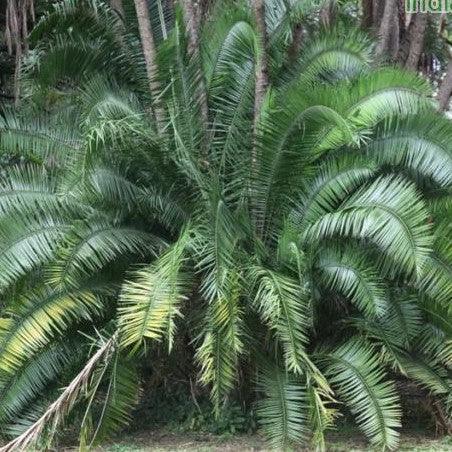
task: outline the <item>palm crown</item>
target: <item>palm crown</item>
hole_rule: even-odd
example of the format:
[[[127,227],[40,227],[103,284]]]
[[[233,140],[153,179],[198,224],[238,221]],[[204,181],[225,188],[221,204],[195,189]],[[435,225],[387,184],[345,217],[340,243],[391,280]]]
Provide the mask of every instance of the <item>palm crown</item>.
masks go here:
[[[294,62],[286,59],[293,21],[310,15],[308,6],[294,2],[290,11],[281,6],[267,9],[271,81],[253,134],[255,66],[260,54],[254,22],[246,5],[217,8],[201,31],[201,55],[189,55],[181,12],[171,14],[156,1],[153,29],[158,43],[160,99],[150,97],[131,10],[122,21],[105,3],[66,1],[47,14],[30,36],[35,45],[21,77],[29,99],[20,112],[5,111],[1,120],[1,150],[17,163],[4,169],[0,187],[0,285],[3,295],[0,324],[0,425],[6,434],[21,433],[43,415],[51,426],[79,400],[77,407],[85,411],[81,429],[84,442],[100,440],[114,428],[126,423],[139,394],[138,362],[155,357],[159,349],[181,348],[177,329],[190,324],[189,339],[194,342],[200,382],[209,387],[217,415],[237,384],[238,369],[244,365],[258,389],[257,411],[262,427],[275,445],[311,439],[322,448],[324,431],[335,421],[338,401],[346,405],[371,443],[394,449],[401,421],[400,399],[388,372],[410,378],[433,393],[449,410],[451,401],[450,243],[451,123],[435,112],[428,84],[416,75],[376,64],[372,57],[372,42],[359,32],[337,28],[325,34],[310,22],[300,55]],[[39,395],[44,388],[67,386],[74,391],[57,410],[51,411]],[[101,350],[98,362],[84,368],[92,343]],[[158,103],[165,115],[160,128],[152,113]],[[208,109],[207,122],[202,111],[202,91],[205,87]],[[101,400],[101,415],[92,407]]]

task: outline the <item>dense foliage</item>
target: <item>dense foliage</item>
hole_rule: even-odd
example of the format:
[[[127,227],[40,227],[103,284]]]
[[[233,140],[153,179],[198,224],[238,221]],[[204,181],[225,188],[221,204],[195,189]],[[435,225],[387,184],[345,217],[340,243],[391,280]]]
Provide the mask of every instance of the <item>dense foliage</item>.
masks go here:
[[[3,434],[42,440],[52,438],[61,419],[73,408],[81,414],[80,442],[93,445],[127,423],[141,393],[142,363],[166,360],[167,353],[189,353],[199,369],[199,382],[210,389],[214,414],[218,416],[243,383],[263,429],[276,447],[309,440],[322,449],[325,431],[333,425],[340,409],[347,409],[373,445],[396,448],[403,414],[394,380],[410,379],[433,395],[448,416],[452,401],[452,367],[450,189],[452,182],[452,125],[436,111],[429,84],[413,73],[381,65],[373,58],[374,43],[364,34],[339,23],[327,31],[310,18],[310,2],[273,2],[266,11],[270,81],[258,117],[254,118],[256,66],[262,57],[254,16],[245,2],[214,7],[200,29],[200,53],[190,52],[182,12],[156,2],[151,5],[151,21],[157,48],[159,99],[151,96],[132,4],[124,3],[124,19],[100,1],[64,0],[43,17],[31,34],[32,49],[23,66],[22,87],[25,97],[19,110],[4,109],[0,121],[0,149],[10,162],[0,176],[0,427]],[[298,58],[288,60],[293,24],[304,18],[307,24]]]

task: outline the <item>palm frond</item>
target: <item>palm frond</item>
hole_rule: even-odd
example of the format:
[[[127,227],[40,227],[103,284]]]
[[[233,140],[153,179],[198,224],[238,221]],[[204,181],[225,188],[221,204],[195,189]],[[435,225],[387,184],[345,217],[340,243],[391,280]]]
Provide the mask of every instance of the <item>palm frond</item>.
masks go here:
[[[309,41],[308,45],[303,47],[299,62],[297,68],[303,79],[312,81],[319,78],[331,83],[343,79],[351,79],[361,74],[369,71],[372,60],[372,44],[368,36],[360,30],[353,30],[350,32],[345,32],[340,27],[336,29],[330,29],[328,34],[322,34]]]
[[[418,278],[421,274],[426,260],[431,250],[433,241],[428,223],[428,214],[423,201],[411,183],[397,177],[381,177],[369,185],[364,187],[342,204],[336,212],[326,214],[312,225],[303,235],[305,240],[310,239],[318,240],[329,237],[351,237],[357,239],[366,239],[372,241],[389,259],[383,258],[380,264],[384,274],[391,275],[402,269],[410,276],[414,273]]]
[[[410,356],[405,356],[402,361],[406,373],[409,378],[419,383],[424,388],[436,396],[443,400],[446,407],[452,415],[452,380],[448,371],[440,365],[431,360],[423,358],[422,356]]]
[[[388,306],[387,290],[373,265],[371,265],[367,256],[360,253],[356,250],[348,249],[345,251],[336,250],[329,248],[319,256],[316,266],[320,271],[320,275],[322,282],[330,291],[342,293],[347,298],[368,316],[374,316],[381,317],[386,313]]]
[[[114,350],[110,359],[102,366],[98,366],[92,376],[87,393],[88,402],[81,428],[81,447],[92,447],[104,440],[114,433],[128,424],[131,419],[131,413],[137,402],[139,393],[139,382],[136,368],[133,363],[121,354],[118,350]]]
[[[74,125],[69,123],[69,118],[65,118],[65,114],[61,114],[58,121],[53,117],[49,115],[27,115],[27,117],[23,117],[15,112],[6,109],[0,117],[0,143],[2,152],[7,152],[12,155],[16,155],[32,159],[36,159],[40,162],[49,160],[53,163],[70,163],[80,152],[82,141],[79,130]]]
[[[413,115],[406,118],[393,117],[385,121],[375,129],[375,136],[366,144],[366,150],[370,156],[374,156],[378,164],[388,164],[405,168],[423,178],[434,181],[437,186],[443,188],[451,187],[452,181],[452,150],[450,146],[451,138],[450,125],[448,121],[440,115],[423,113],[422,115]]]
[[[0,180],[0,215],[5,216],[15,214],[22,212],[30,213],[36,210],[48,213],[56,214],[62,210],[66,209],[68,214],[79,210],[77,203],[59,191],[59,179],[58,175],[39,166],[30,164],[10,167]]]
[[[118,312],[121,347],[132,347],[134,351],[145,345],[145,338],[159,341],[166,337],[171,351],[175,325],[175,318],[181,315],[180,306],[190,289],[191,279],[185,268],[187,240],[190,232],[186,230],[179,238],[156,262],[145,268],[134,272],[129,280],[124,283],[121,291]]]
[[[55,216],[43,216],[36,212],[34,216],[28,212],[20,212],[19,214],[11,215],[4,219],[0,228],[0,290],[4,290],[21,277],[47,263],[53,256],[59,244],[69,229],[68,221]]]
[[[27,362],[13,374],[4,371],[0,376],[0,422],[3,426],[15,420],[24,409],[28,408],[29,404],[45,390],[47,384],[56,379],[64,368],[70,361],[71,353],[73,358],[73,350],[65,343],[50,343],[35,354],[34,359]]]
[[[385,380],[385,374],[373,349],[369,344],[356,340],[351,340],[329,353],[324,355],[324,359],[329,363],[325,373],[333,388],[337,388],[337,395],[347,406],[355,416],[358,424],[362,430],[370,440],[372,444],[393,449],[397,447],[399,434],[397,430],[400,426],[401,411],[399,404],[399,400],[392,382]]]
[[[265,366],[261,366],[257,381],[259,390],[263,394],[263,398],[258,402],[257,409],[257,413],[260,424],[272,444],[278,447],[287,447],[294,443],[299,443],[306,437],[309,430],[309,425],[306,389],[299,381],[286,372],[271,364],[266,364]]]
[[[251,270],[251,277],[255,281],[256,293],[253,303],[263,320],[274,333],[276,339],[283,346],[285,362],[287,369],[296,373],[302,373],[303,369],[310,364],[305,351],[305,347],[308,341],[307,332],[309,325],[308,308],[309,304],[303,289],[297,281],[284,275],[268,269],[258,267]]]
[[[101,304],[99,298],[90,289],[84,288],[70,291],[64,290],[56,290],[38,287],[30,292],[15,299],[3,312],[3,316],[0,320],[0,369],[12,374],[40,349],[50,343],[53,338],[60,337],[70,326],[83,319],[89,320],[100,310]]]
[[[215,299],[210,301],[205,321],[205,326],[202,331],[203,337],[202,343],[196,353],[196,358],[201,368],[200,375],[201,383],[212,386],[211,392],[215,413],[219,415],[220,404],[224,401],[235,385],[237,378],[237,368],[240,355],[244,353],[244,339],[243,310],[240,305],[240,287],[238,275],[227,275],[229,281],[227,290],[223,289],[222,295]]]
[[[56,286],[62,285],[77,286],[100,270],[108,263],[122,256],[129,254],[135,254],[143,258],[154,255],[165,246],[165,242],[154,235],[131,226],[117,224],[113,221],[92,219],[90,223],[78,223],[65,238],[58,253],[52,264],[47,267],[47,276],[50,283]]]
[[[301,227],[319,219],[324,214],[336,210],[352,193],[375,175],[377,169],[374,163],[366,159],[361,158],[355,154],[352,153],[345,156],[329,160],[320,166],[314,179],[310,179],[305,185],[301,198],[297,203],[295,211],[291,215],[294,221],[298,220],[303,222]]]
[[[98,349],[82,369],[64,390],[60,396],[47,408],[43,415],[32,424],[26,431],[4,446],[0,448],[0,452],[10,452],[18,450],[23,450],[37,442],[46,428],[50,426],[50,436],[53,436],[61,421],[72,409],[82,391],[86,388],[94,371],[99,364],[110,359],[110,356],[116,345],[117,336],[114,333],[113,336],[101,343]]]

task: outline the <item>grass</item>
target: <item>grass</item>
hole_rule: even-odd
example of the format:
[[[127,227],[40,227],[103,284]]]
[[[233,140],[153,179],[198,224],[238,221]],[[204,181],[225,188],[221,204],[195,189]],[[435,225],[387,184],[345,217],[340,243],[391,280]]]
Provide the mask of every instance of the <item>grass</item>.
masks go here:
[[[152,451],[157,452],[162,451],[201,452],[234,452],[269,451],[264,438],[258,435],[237,435],[230,437],[218,436],[205,434],[183,433],[175,433],[156,431],[154,432],[142,432],[122,439],[114,443],[97,448],[97,452],[139,452]],[[452,451],[452,436],[446,436],[441,438],[427,437],[419,432],[403,433],[399,451],[409,452],[432,451]],[[362,438],[353,433],[336,431],[327,437],[327,451],[344,452],[373,451]],[[297,449],[307,451],[312,449]]]

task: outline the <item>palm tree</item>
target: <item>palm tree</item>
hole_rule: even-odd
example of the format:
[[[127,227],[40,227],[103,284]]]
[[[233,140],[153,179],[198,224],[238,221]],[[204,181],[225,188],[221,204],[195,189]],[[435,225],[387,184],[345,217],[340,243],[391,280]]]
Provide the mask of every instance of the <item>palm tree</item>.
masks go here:
[[[293,24],[312,11],[304,2],[276,2],[266,10],[269,84],[254,128],[256,66],[261,63],[261,37],[247,3],[212,9],[213,18],[200,29],[201,61],[208,103],[208,124],[203,124],[203,107],[199,92],[199,60],[190,55],[181,10],[166,11],[160,2],[149,5],[161,14],[151,15],[157,57],[163,132],[146,111],[153,103],[133,12],[126,9],[124,22],[105,3],[64,1],[45,16],[30,35],[35,51],[25,67],[23,82],[28,98],[19,112],[4,110],[0,125],[0,146],[20,164],[4,168],[0,186],[0,286],[2,293],[0,328],[0,425],[3,432],[18,437],[0,451],[18,450],[38,441],[50,441],[63,417],[73,409],[81,413],[80,440],[85,447],[96,443],[127,422],[140,395],[139,364],[144,358],[154,360],[183,346],[177,335],[181,329],[196,349],[192,357],[199,367],[199,381],[209,388],[216,416],[236,389],[240,366],[258,390],[255,402],[260,425],[275,446],[308,441],[323,449],[325,431],[333,425],[341,402],[373,445],[395,449],[401,424],[401,405],[393,378],[411,379],[450,409],[452,351],[450,313],[451,286],[450,204],[452,127],[435,109],[428,84],[414,74],[373,64],[372,42],[359,31],[342,32],[340,24],[326,36],[310,26],[297,59],[287,66]]]

